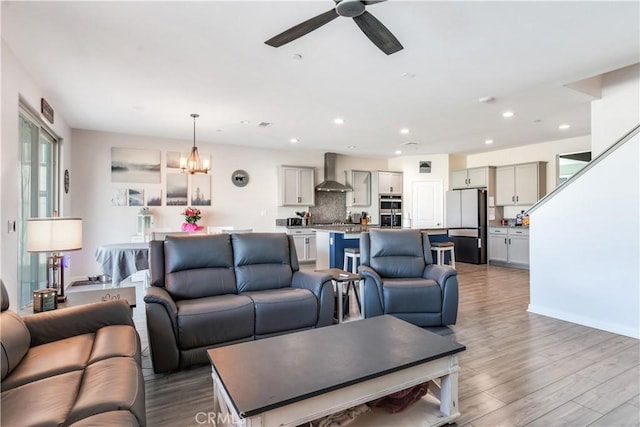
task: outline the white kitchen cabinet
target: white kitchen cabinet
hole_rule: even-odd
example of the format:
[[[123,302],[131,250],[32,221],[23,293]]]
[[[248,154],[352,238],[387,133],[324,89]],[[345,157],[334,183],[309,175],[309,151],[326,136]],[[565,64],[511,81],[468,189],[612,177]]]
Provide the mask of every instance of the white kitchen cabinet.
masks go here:
[[[546,191],[546,162],[535,162],[524,164],[504,166],[496,168],[496,206],[532,205],[545,195]]]
[[[379,194],[395,194],[402,195],[403,191],[403,172],[398,172],[378,171],[378,190]]]
[[[529,230],[526,228],[517,228],[489,227],[489,262],[511,266],[528,268],[529,264]]]
[[[477,168],[474,168],[452,171],[450,177],[451,183],[450,184],[451,189],[476,188],[487,187],[489,184],[489,179],[490,167],[481,167]]]
[[[496,262],[508,263],[508,240],[506,229],[504,229],[504,233],[489,233],[488,239],[489,247],[489,261],[491,262],[498,261]]]
[[[509,229],[509,236],[508,240],[509,248],[509,253],[508,262],[514,264],[529,265],[529,241],[528,230],[520,229]]]
[[[294,243],[296,250],[299,263],[300,262],[308,262],[315,261],[317,252],[316,243],[316,231],[312,229],[299,228],[301,229],[287,229],[287,233],[293,236]]]
[[[314,168],[309,167],[289,166],[281,166],[279,176],[279,206],[313,206],[315,202],[315,193]]]
[[[371,171],[349,170],[351,171],[345,171],[345,182],[354,190],[347,193],[346,200],[346,205],[350,207],[355,207],[359,206],[363,207],[367,207],[371,205]]]

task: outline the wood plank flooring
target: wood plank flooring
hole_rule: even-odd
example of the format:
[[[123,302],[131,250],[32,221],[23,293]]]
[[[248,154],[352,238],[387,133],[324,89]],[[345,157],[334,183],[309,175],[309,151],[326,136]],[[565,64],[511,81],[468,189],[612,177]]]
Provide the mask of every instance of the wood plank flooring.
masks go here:
[[[457,263],[460,287],[460,300],[458,322],[455,326],[429,329],[442,335],[449,336],[466,345],[467,350],[460,354],[460,416],[456,425],[471,427],[492,426],[608,426],[640,426],[640,346],[638,340],[526,312],[529,301],[529,271],[492,266]],[[167,375],[157,375],[153,373],[149,356],[142,295],[144,291],[139,289],[134,317],[143,345],[143,365],[146,384],[148,426],[189,426],[216,425],[202,423],[206,413],[212,411],[212,389],[209,365]],[[419,405],[395,416],[393,426],[421,426]],[[375,420],[375,414],[367,414],[367,419]],[[358,310],[352,297],[352,310]],[[372,420],[371,425],[383,425]]]

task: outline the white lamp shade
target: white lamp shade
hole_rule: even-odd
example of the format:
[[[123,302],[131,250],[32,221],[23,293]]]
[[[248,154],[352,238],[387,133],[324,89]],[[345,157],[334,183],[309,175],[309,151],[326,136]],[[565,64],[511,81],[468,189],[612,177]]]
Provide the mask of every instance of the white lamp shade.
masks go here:
[[[57,217],[53,218],[35,218],[27,220],[27,227],[26,248],[28,252],[61,252],[78,250],[82,248],[82,219],[78,218],[68,218]]]

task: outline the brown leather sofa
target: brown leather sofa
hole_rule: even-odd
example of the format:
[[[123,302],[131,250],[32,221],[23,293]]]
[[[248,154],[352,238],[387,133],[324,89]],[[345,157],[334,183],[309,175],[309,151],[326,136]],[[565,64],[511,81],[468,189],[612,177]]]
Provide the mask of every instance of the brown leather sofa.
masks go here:
[[[144,382],[141,369],[140,340],[134,327],[128,304],[122,300],[60,309],[22,318],[10,310],[6,289],[0,280],[1,290],[0,330],[1,334],[1,426],[146,426]]]
[[[150,262],[151,286],[146,289],[145,301],[150,352],[155,372],[168,372],[189,366],[208,362],[206,350],[210,348],[333,324],[334,294],[330,275],[311,271],[300,271],[292,237],[282,233],[263,233],[229,234],[224,233],[215,235],[168,236],[165,241],[151,241],[150,246]]]

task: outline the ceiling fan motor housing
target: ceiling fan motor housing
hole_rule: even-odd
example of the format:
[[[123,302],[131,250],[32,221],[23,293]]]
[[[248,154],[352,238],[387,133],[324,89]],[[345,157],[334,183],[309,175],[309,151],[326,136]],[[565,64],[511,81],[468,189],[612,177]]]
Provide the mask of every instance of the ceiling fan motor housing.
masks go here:
[[[359,0],[341,0],[336,6],[336,11],[340,16],[353,18],[358,16],[365,12],[365,4]]]

